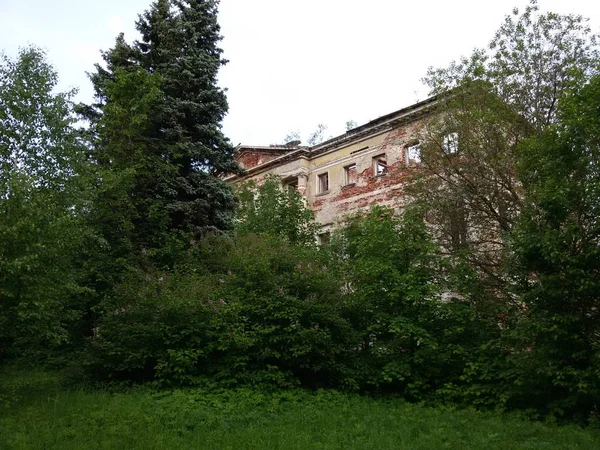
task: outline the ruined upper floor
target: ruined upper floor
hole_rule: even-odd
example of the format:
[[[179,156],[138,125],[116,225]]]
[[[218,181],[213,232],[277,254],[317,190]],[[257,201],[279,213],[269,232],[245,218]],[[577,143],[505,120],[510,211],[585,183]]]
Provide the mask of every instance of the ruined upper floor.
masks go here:
[[[436,96],[393,112],[348,131],[343,134],[311,147],[301,145],[298,141],[282,145],[260,146],[238,145],[234,156],[244,170],[243,174],[230,176],[226,179],[235,184],[251,179],[259,182],[268,174],[278,175],[285,186],[293,187],[303,196],[325,232],[347,215],[367,208],[374,203],[397,209],[403,206],[405,187],[410,174],[420,163],[419,143],[429,120],[435,112]]]

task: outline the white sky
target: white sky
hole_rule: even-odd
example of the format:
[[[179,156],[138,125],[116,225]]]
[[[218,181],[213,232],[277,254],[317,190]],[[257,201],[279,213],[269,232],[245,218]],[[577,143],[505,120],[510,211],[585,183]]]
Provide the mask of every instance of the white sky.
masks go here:
[[[230,63],[221,70],[220,84],[228,89],[229,113],[224,122],[224,131],[234,145],[239,143],[265,145],[282,142],[290,130],[299,130],[304,139],[321,123],[328,125],[327,136],[344,133],[346,121],[353,120],[361,124],[427,97],[427,90],[420,81],[429,66],[443,66],[478,47],[484,47],[513,7],[523,8],[529,0],[425,0],[302,0],[221,0],[220,21],[224,38],[221,44]],[[136,39],[134,24],[138,14],[150,6],[150,0],[0,0],[0,49],[13,56],[19,47],[31,43],[47,49],[50,60],[59,72],[62,88],[75,87],[80,89],[78,100],[91,101],[92,88],[85,74],[99,59],[99,50],[111,47],[118,32],[124,31],[128,40]],[[580,14],[590,18],[593,31],[600,30],[600,0],[539,0],[542,10]]]

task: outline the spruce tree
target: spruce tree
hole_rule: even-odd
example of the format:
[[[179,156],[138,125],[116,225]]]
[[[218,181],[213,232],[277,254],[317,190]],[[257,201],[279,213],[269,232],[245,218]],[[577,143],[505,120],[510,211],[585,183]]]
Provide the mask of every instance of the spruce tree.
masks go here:
[[[217,1],[207,0],[158,0],[139,19],[136,26],[142,38],[131,45],[120,34],[114,47],[103,55],[106,64],[90,76],[96,91],[96,104],[83,110],[93,124],[97,140],[96,160],[109,174],[104,180],[113,180],[114,184],[110,198],[129,211],[126,228],[131,251],[161,249],[176,235],[190,240],[208,229],[229,229],[235,200],[230,186],[218,176],[237,170],[231,144],[221,131],[221,122],[228,108],[225,92],[217,84],[218,69],[226,62],[218,45],[221,38],[217,21]]]

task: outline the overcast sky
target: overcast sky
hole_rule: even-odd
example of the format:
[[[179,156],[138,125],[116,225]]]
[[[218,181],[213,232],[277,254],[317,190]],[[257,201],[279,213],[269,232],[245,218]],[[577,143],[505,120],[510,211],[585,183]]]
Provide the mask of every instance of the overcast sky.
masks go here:
[[[228,89],[229,113],[224,122],[224,131],[233,143],[264,145],[282,142],[289,131],[298,130],[304,138],[321,123],[328,126],[327,136],[344,133],[346,121],[353,120],[361,124],[427,97],[427,90],[420,81],[429,66],[444,66],[475,48],[486,46],[506,14],[516,7],[523,8],[529,0],[410,0],[301,0],[222,0],[219,18],[224,38],[221,45],[229,62],[220,73],[220,84]],[[89,101],[92,95],[91,85],[85,75],[99,59],[99,51],[113,45],[115,36],[122,30],[130,41],[136,38],[134,23],[139,13],[148,8],[152,0],[0,0],[0,48],[10,55],[15,55],[18,47],[31,43],[45,48],[61,79],[61,88],[78,87],[80,100]],[[542,10],[580,14],[590,18],[593,31],[600,30],[600,0],[539,0]]]

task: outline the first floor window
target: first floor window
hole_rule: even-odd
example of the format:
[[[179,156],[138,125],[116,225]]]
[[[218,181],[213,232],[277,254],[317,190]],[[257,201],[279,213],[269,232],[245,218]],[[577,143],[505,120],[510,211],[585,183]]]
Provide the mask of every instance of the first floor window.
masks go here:
[[[327,245],[329,245],[331,240],[331,233],[329,232],[323,232],[318,235],[318,245],[322,246]]]

